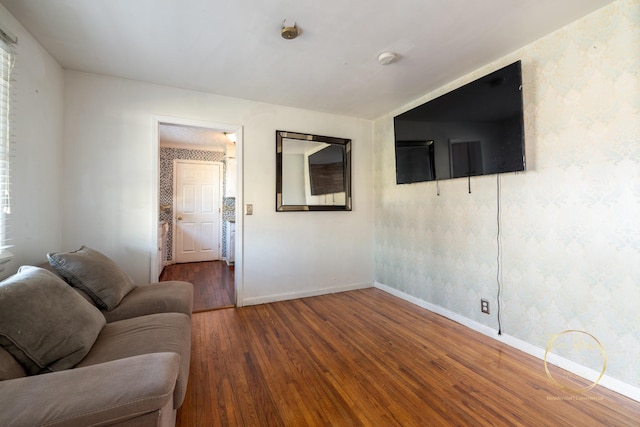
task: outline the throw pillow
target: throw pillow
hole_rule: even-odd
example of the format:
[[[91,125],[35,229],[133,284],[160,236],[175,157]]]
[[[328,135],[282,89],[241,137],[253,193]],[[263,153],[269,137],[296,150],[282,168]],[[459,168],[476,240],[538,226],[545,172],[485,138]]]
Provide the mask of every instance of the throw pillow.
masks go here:
[[[99,308],[109,311],[115,308],[128,293],[135,288],[134,282],[125,272],[121,270],[115,262],[103,254],[83,245],[79,250],[66,253],[51,253],[47,254],[50,265],[71,285],[87,293]]]
[[[18,272],[0,283],[0,345],[18,361],[29,375],[62,370],[73,367],[84,358],[94,343],[106,322],[105,318],[99,310],[84,299],[53,273],[37,267],[23,266]]]

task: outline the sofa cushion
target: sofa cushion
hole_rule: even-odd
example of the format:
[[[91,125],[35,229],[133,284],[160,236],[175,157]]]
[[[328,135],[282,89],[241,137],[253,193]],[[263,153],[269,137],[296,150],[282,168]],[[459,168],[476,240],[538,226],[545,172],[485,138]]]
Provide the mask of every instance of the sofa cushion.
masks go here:
[[[103,312],[107,322],[117,321],[150,314],[175,312],[173,313],[182,313],[191,316],[193,304],[193,286],[191,283],[179,281],[167,281],[158,283],[139,285],[125,297],[115,309]]]
[[[18,361],[29,375],[34,374],[64,370],[72,367],[84,358],[95,341],[106,322],[101,312],[85,300],[53,273],[36,267],[22,266],[17,273],[0,283],[0,345]]]
[[[4,348],[0,347],[0,381],[18,378],[27,376],[24,369],[11,354],[7,352]]]
[[[121,270],[115,262],[103,254],[83,245],[79,250],[66,253],[52,253],[46,254],[49,262],[59,275],[63,277],[69,284],[87,293],[98,307],[105,310],[113,310],[127,294],[136,287],[134,282],[125,272]]]
[[[180,355],[180,368],[174,394],[174,409],[178,409],[184,400],[189,373],[191,344],[191,319],[188,315],[180,313],[160,313],[113,322],[106,324],[89,353],[76,367],[81,367],[95,365],[109,361],[145,354],[161,352],[172,352]]]

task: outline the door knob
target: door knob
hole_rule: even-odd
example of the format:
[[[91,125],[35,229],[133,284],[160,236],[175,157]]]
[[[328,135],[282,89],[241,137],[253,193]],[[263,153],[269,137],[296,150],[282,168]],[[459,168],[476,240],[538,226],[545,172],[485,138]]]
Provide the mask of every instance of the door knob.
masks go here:
[[[182,216],[180,215],[178,215],[177,218],[177,220],[182,220]]]

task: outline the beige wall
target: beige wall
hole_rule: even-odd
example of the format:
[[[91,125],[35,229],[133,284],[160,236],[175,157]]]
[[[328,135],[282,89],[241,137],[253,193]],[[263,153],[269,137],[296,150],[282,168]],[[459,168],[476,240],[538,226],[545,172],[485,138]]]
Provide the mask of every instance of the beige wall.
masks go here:
[[[96,247],[111,256],[139,282],[148,280],[155,250],[154,231],[157,226],[156,188],[157,142],[153,140],[153,116],[168,116],[241,125],[243,129],[238,160],[243,162],[244,178],[237,202],[239,215],[243,204],[253,204],[254,215],[239,218],[238,225],[244,248],[241,271],[244,288],[240,290],[245,305],[370,285],[373,281],[372,126],[369,121],[265,104],[103,76],[67,71],[65,75],[64,188],[63,247],[68,251],[83,244]],[[353,142],[353,212],[275,212],[275,129],[351,138]]]
[[[15,136],[15,155],[12,162],[12,212],[9,219],[10,224],[9,235],[13,246],[10,250],[15,256],[0,275],[4,277],[14,273],[20,265],[46,263],[46,253],[60,250],[61,242],[60,222],[61,218],[61,192],[63,108],[63,71],[57,63],[0,4],[0,24],[18,37],[15,71],[15,101],[13,113],[15,120],[12,132]]]

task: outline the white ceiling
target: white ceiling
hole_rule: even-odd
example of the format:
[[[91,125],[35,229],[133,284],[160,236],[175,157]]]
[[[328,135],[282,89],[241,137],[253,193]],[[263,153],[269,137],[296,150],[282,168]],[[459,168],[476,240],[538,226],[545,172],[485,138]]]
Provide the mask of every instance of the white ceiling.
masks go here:
[[[158,131],[160,146],[188,146],[187,148],[205,149],[217,151],[225,151],[228,146],[234,144],[223,132],[213,129],[166,123],[160,123]]]
[[[606,0],[269,0],[1,0],[3,5],[14,15],[64,68],[103,74],[264,102],[369,119],[374,119],[395,110],[426,93],[497,59],[611,2]],[[280,26],[285,19],[296,22],[303,32],[295,41],[280,38]],[[377,63],[378,53],[392,49],[403,56],[399,62],[384,67]]]

